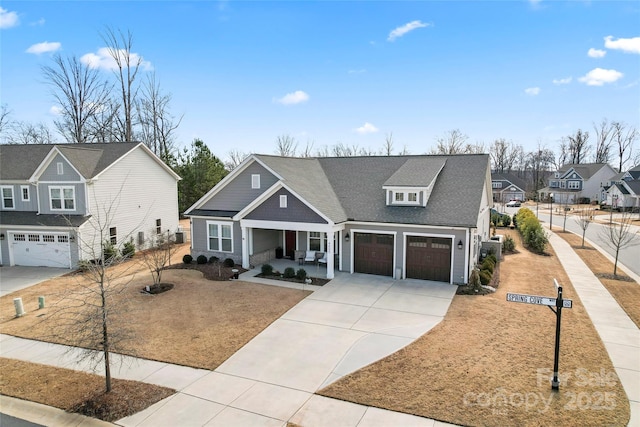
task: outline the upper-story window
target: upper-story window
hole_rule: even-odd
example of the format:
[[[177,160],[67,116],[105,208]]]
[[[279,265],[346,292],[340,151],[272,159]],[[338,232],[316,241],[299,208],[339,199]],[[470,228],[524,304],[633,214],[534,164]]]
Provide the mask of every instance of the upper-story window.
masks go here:
[[[578,181],[569,181],[568,184],[568,188],[571,189],[580,189],[580,182]]]
[[[13,186],[3,186],[2,188],[1,186],[2,200],[2,205],[3,209],[14,209],[15,207]]]
[[[396,205],[419,205],[418,191],[393,191],[393,195],[391,204]]]
[[[252,174],[251,177],[251,188],[254,189],[260,189],[260,174]]]
[[[51,186],[49,188],[50,200],[50,204],[51,210],[75,210],[75,188],[71,186]]]
[[[57,174],[59,175],[63,175],[64,173],[64,167],[62,162],[57,162]]]
[[[22,201],[26,202],[30,201],[30,190],[29,186],[21,186],[21,189]]]
[[[161,219],[156,219],[156,234],[158,235],[162,234],[162,228],[161,230],[162,223]]]
[[[287,208],[287,195],[280,195],[279,198],[279,204],[280,208]]]
[[[492,188],[502,188],[502,182],[492,182]]]

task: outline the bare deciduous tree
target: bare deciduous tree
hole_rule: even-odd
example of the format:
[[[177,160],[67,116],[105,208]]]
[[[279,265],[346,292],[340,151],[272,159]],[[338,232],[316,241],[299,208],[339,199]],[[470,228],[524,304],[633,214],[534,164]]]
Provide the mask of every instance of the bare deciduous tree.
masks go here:
[[[386,135],[385,140],[383,147],[383,155],[389,156],[393,155],[394,144],[393,139],[393,135],[394,134],[390,133]]]
[[[468,136],[464,134],[458,129],[447,131],[444,136],[438,137],[436,140],[436,147],[431,149],[431,154],[444,154],[448,155],[455,154],[459,154],[464,152],[465,144],[468,139]]]
[[[241,164],[245,159],[252,154],[233,149],[228,154],[228,159],[226,163],[225,161],[225,166],[228,171],[231,171]]]
[[[313,156],[313,150],[314,142],[311,140],[307,140],[305,146],[300,153],[300,156],[303,157],[308,158]]]
[[[596,140],[595,143],[595,152],[594,163],[609,163],[611,155],[611,147],[613,132],[613,127],[605,117],[599,124],[593,123]]]
[[[636,128],[629,126],[622,122],[612,122],[613,134],[613,139],[618,156],[618,172],[622,172],[624,165],[632,159],[633,147],[635,142],[638,138],[639,134]]]
[[[167,265],[170,264],[171,256],[175,253],[176,249],[174,242],[176,237],[169,230],[160,234],[156,234],[156,230],[152,230],[152,237],[147,240],[147,245],[149,249],[142,252],[141,255],[142,261],[150,272],[152,276],[153,286],[158,287],[162,284],[162,273]]]
[[[174,151],[175,136],[174,133],[182,121],[182,116],[176,121],[169,111],[169,104],[171,100],[171,94],[162,94],[159,83],[156,79],[155,72],[149,76],[142,86],[141,95],[136,104],[139,119],[141,140],[160,158],[166,163],[168,163]]]
[[[589,132],[584,132],[579,128],[574,135],[570,135],[567,137],[569,141],[569,148],[570,164],[579,164],[584,163],[588,155],[591,148],[588,143],[589,137]]]
[[[116,64],[116,69],[114,72],[119,85],[121,103],[122,107],[121,112],[124,115],[122,121],[122,134],[120,140],[128,142],[134,141],[133,131],[134,121],[133,113],[135,100],[138,88],[134,85],[138,73],[144,61],[141,56],[133,54],[133,35],[129,30],[125,33],[121,30],[115,30],[112,28],[108,28],[101,36],[106,45],[109,54]]]
[[[51,144],[55,143],[55,138],[48,126],[43,123],[13,122],[7,131],[6,142],[10,144]]]
[[[42,70],[46,83],[52,87],[52,94],[60,111],[61,118],[54,122],[58,131],[68,142],[77,143],[91,142],[92,137],[88,124],[101,109],[108,98],[110,89],[109,84],[100,78],[97,70],[83,64],[74,56],[65,58],[57,54],[53,58],[53,66],[44,66]]]
[[[593,218],[595,214],[595,210],[590,204],[587,208],[583,208],[578,211],[576,217],[574,218],[576,222],[582,230],[582,240],[581,247],[584,248],[584,244],[586,231],[591,223],[593,222]]]
[[[6,103],[5,104],[0,105],[0,137],[4,137],[5,132],[7,132],[11,121],[11,111]]]
[[[280,156],[287,157],[294,157],[296,154],[297,146],[298,144],[294,137],[286,134],[277,137],[276,142],[276,154]]]
[[[640,239],[633,230],[631,222],[631,214],[627,212],[623,212],[620,218],[604,227],[601,233],[601,237],[606,245],[615,251],[614,271],[613,272],[615,277],[617,274],[617,264],[620,250],[625,248],[634,246],[640,244]]]

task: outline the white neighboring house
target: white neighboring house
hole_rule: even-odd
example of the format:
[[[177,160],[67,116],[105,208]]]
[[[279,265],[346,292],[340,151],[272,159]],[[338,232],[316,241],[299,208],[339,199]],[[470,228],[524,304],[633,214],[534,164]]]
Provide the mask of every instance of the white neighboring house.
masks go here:
[[[102,241],[107,240],[117,245],[130,241],[143,248],[151,235],[178,230],[178,207],[177,184],[180,178],[142,143],[110,143],[104,144],[8,145],[0,145],[0,190],[2,198],[0,206],[0,264],[5,265],[43,266],[75,268],[80,260],[93,259],[100,255]]]
[[[606,188],[606,205],[611,206],[615,209],[628,209],[636,211],[640,209],[640,166],[636,166],[628,171],[617,175],[612,178],[609,184]]]
[[[566,204],[577,203],[582,199],[586,199],[599,202],[603,201],[602,186],[604,182],[608,182],[617,172],[608,164],[602,163],[592,163],[588,164],[568,164],[563,166],[550,177],[548,187],[538,190],[539,200],[546,200],[551,194],[556,203]]]

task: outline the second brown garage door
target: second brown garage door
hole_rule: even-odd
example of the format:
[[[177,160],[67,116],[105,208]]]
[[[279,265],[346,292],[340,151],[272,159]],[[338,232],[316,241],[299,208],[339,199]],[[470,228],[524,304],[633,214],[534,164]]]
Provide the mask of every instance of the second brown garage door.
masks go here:
[[[452,240],[447,238],[441,238],[418,236],[407,236],[406,261],[406,277],[411,278],[446,282],[450,282],[451,264],[451,254]]]
[[[364,273],[388,276],[393,276],[393,254],[394,236],[389,234],[354,233],[354,271],[360,273]]]

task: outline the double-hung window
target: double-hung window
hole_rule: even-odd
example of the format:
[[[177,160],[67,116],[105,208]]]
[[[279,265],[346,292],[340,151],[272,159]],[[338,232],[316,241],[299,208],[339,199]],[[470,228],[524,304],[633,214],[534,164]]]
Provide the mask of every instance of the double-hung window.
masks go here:
[[[21,186],[21,190],[22,200],[24,202],[29,202],[30,200],[30,190],[29,186]]]
[[[233,252],[233,239],[232,224],[208,222],[208,250],[212,251],[229,252]]]
[[[58,187],[53,186],[49,187],[50,200],[50,204],[51,210],[75,210],[75,188],[71,186]]]
[[[2,208],[5,209],[14,209],[15,207],[13,186],[3,186],[2,188],[1,186],[2,200]]]

